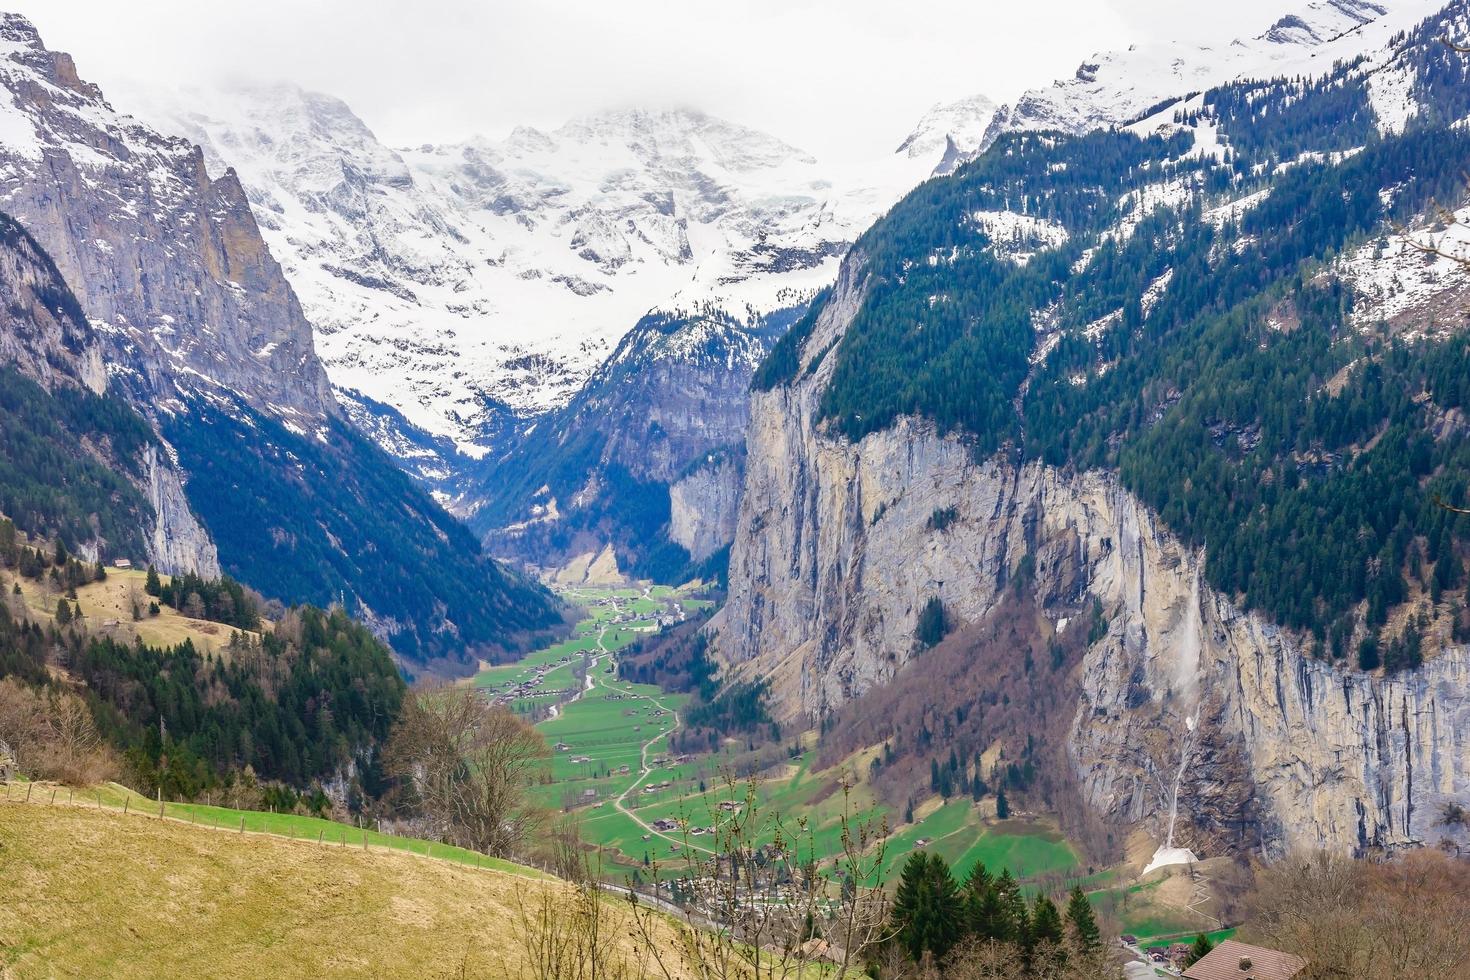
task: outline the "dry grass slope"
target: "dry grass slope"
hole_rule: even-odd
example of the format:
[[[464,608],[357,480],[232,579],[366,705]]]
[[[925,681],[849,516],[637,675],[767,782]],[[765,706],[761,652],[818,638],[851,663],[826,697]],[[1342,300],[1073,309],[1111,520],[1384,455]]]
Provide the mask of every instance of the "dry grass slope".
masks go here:
[[[234,628],[218,623],[190,618],[167,606],[162,606],[159,615],[134,622],[131,611],[134,600],[140,602],[145,609],[152,598],[144,592],[146,577],[145,571],[108,569],[107,579],[77,588],[78,603],[85,617],[87,629],[96,635],[106,635],[127,644],[138,636],[147,644],[160,647],[176,646],[188,638],[202,654],[207,651],[220,652],[226,645]],[[48,590],[43,585],[13,574],[0,573],[0,584],[8,598],[15,583],[19,581],[29,617],[44,624],[53,621],[60,593]]]
[[[0,976],[7,980],[36,977],[335,977],[374,976],[515,978],[522,970],[520,903],[535,900],[537,889],[566,886],[414,856],[215,831],[151,818],[80,807],[0,804]]]

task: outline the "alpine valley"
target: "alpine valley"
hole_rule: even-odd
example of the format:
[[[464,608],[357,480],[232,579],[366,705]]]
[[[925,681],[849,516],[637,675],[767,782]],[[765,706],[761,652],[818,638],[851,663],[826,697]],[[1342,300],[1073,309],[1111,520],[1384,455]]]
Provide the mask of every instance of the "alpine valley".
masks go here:
[[[0,14],[0,774],[0,869],[14,852],[40,900],[0,915],[0,975],[102,974],[115,962],[210,975],[280,952],[284,974],[427,975],[471,975],[728,977],[829,976],[1074,978],[1182,972],[1235,932],[1308,960],[1287,977],[1460,976],[1470,953],[1470,695],[1470,0],[1287,0],[1254,36],[1203,45],[1159,41],[1094,55],[1049,87],[937,104],[876,160],[821,160],[779,137],[690,108],[626,108],[455,143],[390,147],[340,98],[283,82],[141,87],[108,98],[20,14]],[[175,950],[171,917],[219,909],[276,941]],[[142,895],[194,888],[165,915],[118,912],[108,852],[122,853]],[[28,828],[9,805],[11,781],[48,792],[57,830]],[[570,949],[599,963],[644,957],[620,973],[547,967]],[[310,906],[362,925],[325,938],[300,926]],[[1427,893],[1435,902],[1422,933],[1384,924]],[[1243,977],[1279,949],[1222,946]],[[85,923],[116,920],[132,935],[69,944]],[[133,806],[158,822],[113,843]],[[89,892],[58,871],[93,861]],[[600,916],[623,894],[638,896],[612,927]],[[386,873],[369,848],[412,851]]]

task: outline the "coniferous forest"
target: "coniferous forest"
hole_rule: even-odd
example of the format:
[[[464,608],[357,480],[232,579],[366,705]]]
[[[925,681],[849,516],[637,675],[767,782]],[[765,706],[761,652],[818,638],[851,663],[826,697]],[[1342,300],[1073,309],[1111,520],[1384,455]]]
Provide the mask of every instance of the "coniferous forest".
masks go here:
[[[1438,108],[1391,136],[1376,127],[1365,80],[1349,62],[1321,80],[1241,81],[1204,94],[1202,111],[1233,136],[1217,158],[1195,152],[1187,130],[1164,138],[1108,129],[1064,140],[1037,133],[1012,133],[953,176],[921,185],[856,243],[866,278],[862,308],[836,349],[815,352],[812,364],[836,358],[820,407],[830,431],[856,441],[906,415],[922,416],[970,441],[977,458],[998,453],[1073,469],[1112,469],[1188,543],[1205,547],[1210,583],[1290,627],[1311,632],[1319,655],[1397,669],[1418,664],[1418,627],[1413,622],[1393,643],[1377,635],[1394,609],[1418,594],[1436,601],[1463,582],[1470,549],[1470,519],[1442,505],[1465,505],[1470,479],[1470,439],[1443,421],[1463,410],[1470,370],[1470,342],[1462,332],[1406,339],[1388,323],[1357,325],[1354,294],[1333,271],[1335,259],[1364,244],[1383,250],[1414,217],[1463,195],[1470,135],[1444,124],[1466,101],[1465,59],[1434,40],[1432,22],[1419,30],[1426,60],[1415,94]],[[990,240],[971,216],[1008,209],[1066,230],[1062,245]],[[822,309],[820,299],[756,374],[756,390],[795,380],[798,347]],[[1184,204],[1160,205],[1123,236],[1114,232],[1139,188],[1164,181],[1195,189]],[[1200,202],[1254,195],[1260,203],[1227,216],[1206,214]],[[1036,361],[1038,330],[1058,338]],[[1470,618],[1457,615],[1456,638],[1470,640]],[[1198,122],[1198,115],[1179,110],[1178,123]],[[1367,646],[1349,640],[1366,627]],[[929,614],[924,637],[939,635]]]

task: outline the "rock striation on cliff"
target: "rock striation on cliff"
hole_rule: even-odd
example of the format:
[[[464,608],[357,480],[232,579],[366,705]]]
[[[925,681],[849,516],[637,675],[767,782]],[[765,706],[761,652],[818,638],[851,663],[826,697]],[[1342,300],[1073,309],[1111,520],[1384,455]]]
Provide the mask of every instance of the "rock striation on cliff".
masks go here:
[[[1449,644],[1421,669],[1384,679],[1314,660],[1298,637],[1238,608],[1201,581],[1202,553],[1185,546],[1108,472],[1072,472],[1034,462],[1017,466],[1002,456],[978,460],[963,439],[939,436],[930,423],[909,418],[854,443],[824,433],[817,406],[834,358],[825,357],[859,309],[866,285],[862,258],[850,259],[803,349],[798,381],[753,396],[745,482],[730,558],[730,600],[714,624],[719,654],[738,676],[767,676],[779,715],[814,718],[884,683],[918,652],[913,638],[920,609],[934,596],[958,622],[982,622],[1026,563],[1029,585],[1059,630],[1080,628],[1096,603],[1108,626],[1084,657],[1069,751],[1084,798],[1114,821],[1162,828],[1182,751],[1191,753],[1179,788],[1182,837],[1199,851],[1257,847],[1274,854],[1303,845],[1353,851],[1435,839],[1441,802],[1470,795],[1470,649]]]

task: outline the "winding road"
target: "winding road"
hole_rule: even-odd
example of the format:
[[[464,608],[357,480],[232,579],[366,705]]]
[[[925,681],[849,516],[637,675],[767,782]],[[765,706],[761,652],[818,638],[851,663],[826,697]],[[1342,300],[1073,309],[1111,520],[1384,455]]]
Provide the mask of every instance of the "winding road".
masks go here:
[[[638,777],[613,800],[614,808],[629,818],[646,833],[709,855],[715,854],[714,850],[694,843],[683,836],[657,830],[626,804],[628,797],[640,790],[653,771],[649,763],[649,754],[653,746],[661,739],[672,736],[682,725],[677,711],[649,695],[631,695],[631,699],[645,701],[659,709],[668,711],[672,719],[670,728],[659,731],[641,745]],[[604,624],[599,633],[597,644],[601,653],[590,661],[583,690],[564,703],[570,705],[598,685],[609,691],[625,696],[630,693],[605,682],[596,670],[604,656],[612,658],[615,653],[606,647],[604,642],[608,627]],[[651,598],[650,589],[644,588],[643,598]],[[617,599],[613,597],[612,602],[616,605]]]

